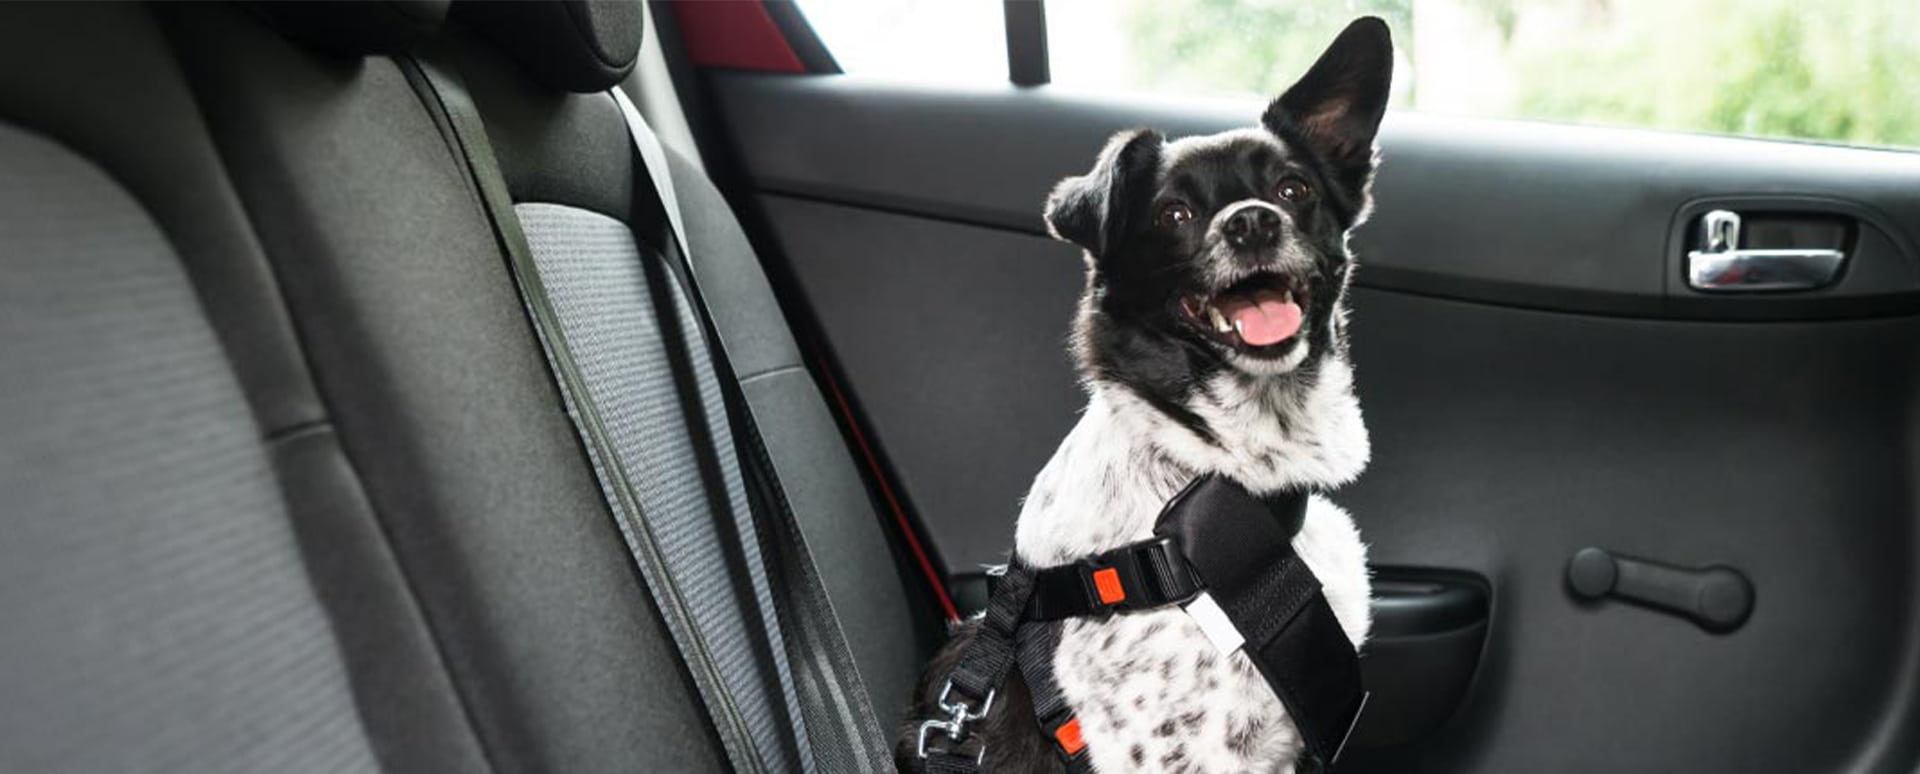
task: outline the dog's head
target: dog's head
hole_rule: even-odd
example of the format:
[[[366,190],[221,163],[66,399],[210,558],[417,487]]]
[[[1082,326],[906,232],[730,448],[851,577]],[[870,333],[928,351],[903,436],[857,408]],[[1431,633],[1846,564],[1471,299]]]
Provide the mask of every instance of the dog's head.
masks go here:
[[[1054,235],[1086,249],[1090,277],[1076,328],[1076,354],[1088,376],[1128,385],[1164,408],[1216,373],[1233,372],[1270,380],[1304,372],[1345,346],[1338,326],[1351,264],[1345,237],[1367,214],[1375,159],[1374,138],[1387,104],[1393,55],[1387,26],[1370,16],[1351,23],[1302,78],[1268,107],[1258,127],[1172,141],[1149,129],[1123,132],[1110,141],[1089,173],[1061,181],[1047,202],[1046,219]]]

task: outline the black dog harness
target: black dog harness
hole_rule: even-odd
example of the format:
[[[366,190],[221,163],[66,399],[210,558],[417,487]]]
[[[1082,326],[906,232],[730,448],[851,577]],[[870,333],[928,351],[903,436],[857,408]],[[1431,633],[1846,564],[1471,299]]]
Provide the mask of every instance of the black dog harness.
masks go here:
[[[1062,618],[1110,615],[1184,604],[1213,638],[1226,625],[1285,707],[1306,743],[1295,770],[1304,774],[1325,769],[1335,761],[1366,700],[1355,651],[1323,595],[1318,580],[1291,547],[1307,508],[1307,492],[1292,492],[1259,499],[1234,482],[1211,474],[1194,480],[1167,505],[1156,522],[1155,537],[1060,566],[1037,569],[1013,563],[996,585],[978,631],[961,655],[936,702],[947,717],[926,720],[920,725],[918,749],[928,772],[973,774],[982,770],[987,748],[971,727],[986,717],[1009,670],[1018,666],[1031,694],[1040,730],[1053,741],[1069,772],[1090,772],[1090,757],[1079,726],[1054,678],[1052,665]]]

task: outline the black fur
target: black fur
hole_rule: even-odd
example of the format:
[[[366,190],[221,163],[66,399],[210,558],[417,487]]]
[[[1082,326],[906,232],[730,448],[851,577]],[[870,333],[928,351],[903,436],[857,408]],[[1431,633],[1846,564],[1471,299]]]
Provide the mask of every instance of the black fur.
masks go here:
[[[1085,249],[1089,274],[1074,332],[1074,354],[1084,377],[1121,385],[1209,444],[1217,435],[1188,405],[1213,377],[1233,370],[1232,350],[1181,318],[1181,298],[1220,291],[1211,278],[1223,256],[1207,246],[1207,223],[1226,206],[1255,197],[1279,205],[1291,224],[1281,237],[1314,258],[1305,281],[1309,355],[1295,370],[1275,376],[1242,375],[1310,384],[1321,360],[1345,346],[1333,323],[1352,268],[1344,234],[1366,216],[1374,161],[1373,141],[1385,109],[1392,68],[1391,44],[1385,23],[1370,17],[1351,23],[1302,79],[1269,106],[1259,124],[1266,130],[1207,144],[1169,143],[1160,133],[1140,128],[1114,136],[1088,173],[1061,181],[1047,201],[1046,220],[1054,235]],[[987,770],[1015,774],[1064,771],[1053,744],[1037,727],[1026,685],[1015,670],[978,732],[988,741]],[[895,751],[901,771],[921,771],[916,749],[920,721],[941,716],[934,699],[979,624],[963,623],[927,668]],[[1278,200],[1273,191],[1284,174],[1308,181],[1317,195],[1300,204]],[[1155,223],[1160,209],[1175,199],[1191,206],[1195,218],[1185,228],[1168,229]],[[1258,356],[1282,357],[1301,342],[1291,339]],[[1224,260],[1265,261],[1272,255],[1235,255]],[[1250,727],[1235,730],[1246,742],[1263,729]],[[1173,727],[1141,730],[1172,735]]]
[[[1317,196],[1302,206],[1286,206],[1294,224],[1286,238],[1297,240],[1318,257],[1308,304],[1310,358],[1288,376],[1300,382],[1313,379],[1316,361],[1344,347],[1330,324],[1348,280],[1349,261],[1343,235],[1366,215],[1373,166],[1373,141],[1386,107],[1392,68],[1391,43],[1386,25],[1371,16],[1350,24],[1301,80],[1272,102],[1260,120],[1267,133],[1216,148],[1169,157],[1170,147],[1157,131],[1133,130],[1114,136],[1089,173],[1062,181],[1048,200],[1047,221],[1056,236],[1085,248],[1090,258],[1088,284],[1074,335],[1076,359],[1083,374],[1125,386],[1203,440],[1213,442],[1214,434],[1185,405],[1198,387],[1229,367],[1222,349],[1182,321],[1176,304],[1182,295],[1208,292],[1201,227],[1171,233],[1154,225],[1156,210],[1176,198],[1194,207],[1196,223],[1204,224],[1225,205],[1255,197],[1273,199],[1271,189],[1281,174],[1299,175],[1313,186]]]

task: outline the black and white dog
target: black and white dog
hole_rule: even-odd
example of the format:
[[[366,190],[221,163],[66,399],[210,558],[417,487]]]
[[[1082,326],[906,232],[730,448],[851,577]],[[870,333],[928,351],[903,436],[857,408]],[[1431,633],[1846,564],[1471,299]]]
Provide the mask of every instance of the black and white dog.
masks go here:
[[[1073,351],[1090,397],[1083,416],[1035,481],[1019,517],[1015,550],[1019,561],[1037,567],[1055,566],[1152,537],[1156,518],[1170,499],[1198,474],[1220,474],[1255,492],[1331,488],[1355,479],[1369,459],[1369,448],[1347,356],[1344,303],[1353,265],[1346,238],[1368,216],[1376,134],[1387,103],[1392,66],[1390,32],[1380,19],[1364,18],[1347,27],[1304,77],[1269,106],[1258,127],[1169,141],[1157,132],[1136,129],[1113,137],[1089,173],[1062,181],[1047,202],[1046,219],[1055,236],[1084,248],[1088,278],[1074,324]],[[1243,652],[1221,653],[1187,612],[1171,607],[1094,619],[1065,620],[1053,668],[1098,772],[1290,772],[1302,743],[1284,708]],[[1293,547],[1320,581],[1340,626],[1357,647],[1370,627],[1365,546],[1348,514],[1315,496]],[[990,772],[1060,771],[1058,753],[1038,729],[1016,671],[984,724]],[[934,716],[930,702],[975,624],[969,623],[935,659],[915,717]]]

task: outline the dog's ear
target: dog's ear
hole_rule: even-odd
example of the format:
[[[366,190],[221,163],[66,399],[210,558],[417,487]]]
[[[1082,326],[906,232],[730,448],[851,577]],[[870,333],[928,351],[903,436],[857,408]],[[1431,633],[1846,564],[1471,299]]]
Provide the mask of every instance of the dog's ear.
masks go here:
[[[1155,181],[1164,138],[1159,132],[1137,128],[1114,135],[1100,154],[1093,169],[1086,174],[1065,179],[1055,186],[1046,203],[1045,218],[1049,230],[1056,238],[1076,244],[1097,256],[1103,255],[1130,227],[1146,207],[1144,198]]]
[[[1372,165],[1374,140],[1388,103],[1393,67],[1392,41],[1387,24],[1372,16],[1359,18],[1347,26],[1304,76],[1268,107],[1261,121],[1269,130],[1286,138],[1290,133],[1299,136],[1346,176],[1357,172],[1363,178]]]

